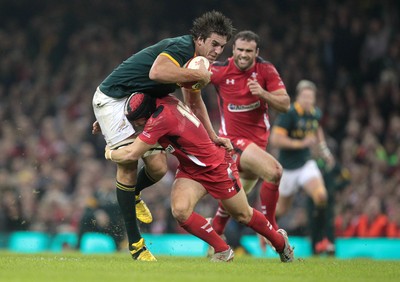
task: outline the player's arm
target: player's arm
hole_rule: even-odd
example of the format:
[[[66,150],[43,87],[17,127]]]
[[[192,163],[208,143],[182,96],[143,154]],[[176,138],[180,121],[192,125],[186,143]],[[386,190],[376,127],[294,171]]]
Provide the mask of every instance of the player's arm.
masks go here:
[[[177,61],[175,61],[172,57],[165,53],[162,53],[157,57],[152,66],[149,73],[149,77],[150,79],[158,82],[167,84],[172,83],[183,84],[181,83],[197,81],[205,85],[209,83],[211,74],[204,66],[198,69],[192,69],[182,68]]]
[[[276,148],[283,149],[294,149],[292,150],[307,148],[313,146],[316,142],[316,136],[312,135],[308,136],[303,139],[295,139],[288,136],[288,133],[286,129],[282,127],[277,126],[273,126],[269,141],[273,147],[274,145]]]
[[[116,163],[124,164],[133,162],[139,160],[143,154],[153,147],[155,146],[144,142],[138,138],[136,138],[134,142],[134,143],[130,144],[130,145],[118,148],[119,149],[112,150],[107,146],[106,145],[105,154],[105,158],[112,161]]]
[[[325,160],[328,165],[328,167],[333,167],[335,163],[334,157],[333,156],[328,147],[326,142],[325,137],[323,130],[321,126],[319,126],[317,132],[318,143],[319,153],[324,160]]]
[[[249,88],[252,95],[256,95],[257,96],[263,100],[268,103],[269,106],[274,108],[275,109],[280,112],[286,112],[289,110],[290,106],[290,98],[286,90],[284,89],[280,89],[273,91],[270,92],[266,90],[261,87],[257,80],[249,79],[248,80],[247,85]]]
[[[183,88],[182,87],[182,91],[185,104],[189,107],[196,116],[202,123],[206,130],[211,140],[215,143],[221,145],[226,149],[230,151],[233,147],[229,139],[218,136],[215,132],[210,119],[204,102],[201,95],[201,91],[195,91]]]

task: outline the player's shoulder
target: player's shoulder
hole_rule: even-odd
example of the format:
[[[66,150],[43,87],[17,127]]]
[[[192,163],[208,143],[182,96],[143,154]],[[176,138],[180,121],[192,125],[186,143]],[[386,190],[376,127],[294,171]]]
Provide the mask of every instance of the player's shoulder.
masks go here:
[[[276,69],[273,63],[259,56],[257,56],[256,59],[256,65],[259,67],[264,68],[269,70],[273,70],[275,71]]]
[[[279,76],[279,74],[274,64],[267,60],[259,56],[257,56],[256,59],[256,70],[257,68],[258,72],[263,73],[263,74],[269,76],[267,77],[274,76]]]
[[[289,110],[285,113],[282,113],[282,115],[292,116],[295,115],[299,115],[299,112],[297,108],[296,107],[295,103],[291,103],[290,106]]]
[[[267,60],[260,56],[257,56],[256,59],[256,63],[265,65],[272,64],[271,62]]]
[[[171,110],[176,108],[176,106],[179,102],[179,100],[175,97],[170,94],[170,95],[157,99],[156,106],[157,104],[157,108],[153,115],[155,117],[157,117],[162,114],[165,115],[169,115],[171,112]]]
[[[220,78],[225,73],[228,71],[229,71],[230,64],[230,60],[228,59],[224,61],[215,61],[211,66],[211,71],[213,74],[212,79],[215,83],[215,79]]]
[[[292,103],[290,106],[289,110],[286,112],[282,112],[278,114],[276,120],[275,119],[275,124],[277,127],[288,128],[293,120],[297,120],[298,113],[297,112]]]
[[[314,110],[313,112],[315,117],[319,119],[322,117],[322,112],[320,108],[316,106],[315,105]]]
[[[211,81],[213,84],[217,84],[224,78],[226,74],[231,72],[232,64],[229,62],[231,62],[231,58],[228,59],[224,61],[215,61],[211,66],[211,70],[212,74]]]
[[[175,44],[192,44],[192,37],[189,35],[181,35],[183,36],[178,36],[174,37],[166,38],[158,42],[157,44],[168,44],[166,45]]]
[[[212,67],[220,68],[223,67],[227,67],[229,65],[229,61],[228,59],[224,61],[217,61],[213,62]]]
[[[176,103],[172,100],[167,97],[165,97],[157,99],[156,105],[156,109],[151,116],[151,117],[148,122],[149,123],[151,128],[166,128],[176,124]]]

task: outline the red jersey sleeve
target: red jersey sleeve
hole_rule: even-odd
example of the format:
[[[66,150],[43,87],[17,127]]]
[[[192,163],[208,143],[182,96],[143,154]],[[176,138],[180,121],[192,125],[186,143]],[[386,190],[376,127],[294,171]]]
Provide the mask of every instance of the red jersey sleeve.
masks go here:
[[[266,90],[270,92],[272,92],[281,89],[286,89],[285,85],[276,69],[273,64],[269,63],[263,63],[259,65],[261,69],[263,70],[258,73],[261,73],[264,77],[266,82]]]

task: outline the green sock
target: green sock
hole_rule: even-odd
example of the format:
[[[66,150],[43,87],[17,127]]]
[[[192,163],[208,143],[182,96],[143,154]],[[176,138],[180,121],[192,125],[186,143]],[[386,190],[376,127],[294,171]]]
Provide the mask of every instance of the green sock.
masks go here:
[[[129,186],[131,185],[126,185],[122,184],[117,181],[116,184],[116,191],[118,203],[124,220],[127,234],[129,243],[129,246],[134,243],[138,241],[142,238],[139,229],[137,222],[136,216],[135,201],[135,185]]]
[[[309,199],[307,207],[309,216],[309,228],[311,240],[313,251],[315,254],[315,245],[320,241],[326,236],[326,223],[325,221],[326,207],[316,207],[311,199]]]
[[[326,209],[325,214],[325,235],[330,241],[330,242],[334,243],[335,239],[334,218],[334,203],[335,205],[334,198],[334,192],[332,188],[333,187],[327,187],[328,191],[328,200]]]
[[[142,190],[156,183],[158,181],[156,181],[148,174],[145,166],[143,166],[140,170],[138,174],[136,188],[136,195],[139,195]]]

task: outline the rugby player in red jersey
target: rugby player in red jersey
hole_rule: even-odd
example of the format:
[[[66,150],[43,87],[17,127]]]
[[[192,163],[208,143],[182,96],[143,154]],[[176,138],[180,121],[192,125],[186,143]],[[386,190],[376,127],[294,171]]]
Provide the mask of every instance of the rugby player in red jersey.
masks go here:
[[[208,221],[203,217],[195,212],[194,209],[199,200],[208,193],[214,198],[219,200],[233,218],[249,227],[269,240],[279,254],[282,262],[291,262],[294,258],[293,250],[289,243],[287,235],[283,229],[275,230],[261,212],[250,207],[239,179],[238,171],[229,151],[213,142],[204,126],[188,107],[172,95],[160,98],[156,100],[150,96],[142,93],[134,93],[128,98],[125,108],[125,114],[139,133],[139,127],[145,127],[132,144],[113,150],[106,146],[105,158],[121,164],[138,160],[143,154],[158,142],[166,151],[176,156],[179,162],[175,180],[172,187],[171,200],[172,214],[182,228],[213,246],[215,252],[211,260],[216,262],[233,260],[234,255],[233,250],[227,244],[214,230]]]
[[[240,179],[246,194],[250,194],[260,177],[263,181],[260,192],[262,212],[271,223],[274,229],[278,229],[275,217],[275,210],[279,195],[279,185],[282,173],[282,166],[273,156],[266,151],[270,129],[268,110],[270,106],[280,112],[287,112],[290,106],[290,100],[283,82],[274,65],[259,56],[259,36],[251,31],[241,31],[234,37],[233,48],[233,56],[224,62],[215,62],[211,68],[212,75],[211,83],[215,86],[218,98],[221,126],[219,130],[219,135],[230,139],[233,145],[235,153],[234,157],[240,173]],[[212,225],[218,234],[222,234],[230,216],[220,204],[218,210],[212,221]]]

